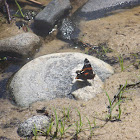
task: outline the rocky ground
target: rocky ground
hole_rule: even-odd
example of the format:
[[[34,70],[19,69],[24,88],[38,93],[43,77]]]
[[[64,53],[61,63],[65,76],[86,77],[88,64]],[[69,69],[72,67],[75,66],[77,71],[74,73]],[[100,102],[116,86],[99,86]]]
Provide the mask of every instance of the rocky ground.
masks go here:
[[[94,20],[88,21],[82,21],[79,26],[80,26],[81,32],[79,36],[79,40],[84,43],[88,43],[92,45],[98,46],[100,44],[107,44],[107,47],[112,49],[112,52],[108,53],[105,52],[109,64],[110,60],[116,60],[111,63],[116,73],[105,81],[104,92],[98,95],[93,99],[86,102],[67,99],[55,99],[51,101],[47,101],[39,102],[35,103],[28,108],[21,108],[14,105],[7,99],[0,99],[0,136],[6,137],[12,140],[16,140],[21,139],[17,134],[17,130],[19,123],[35,115],[40,114],[35,110],[44,108],[45,106],[49,116],[55,116],[53,109],[54,107],[60,119],[64,116],[63,112],[64,108],[70,108],[70,124],[71,124],[80,119],[76,110],[77,108],[80,113],[82,118],[83,125],[82,130],[83,131],[78,134],[77,139],[90,139],[90,131],[88,123],[86,116],[92,124],[93,130],[93,135],[91,139],[95,139],[99,140],[101,139],[110,140],[123,139],[121,140],[129,139],[133,139],[137,140],[140,139],[140,133],[139,135],[140,125],[139,121],[140,119],[140,110],[139,112],[140,104],[140,85],[135,86],[127,89],[123,94],[123,98],[121,104],[121,116],[118,122],[115,118],[111,121],[106,121],[106,117],[108,113],[108,109],[107,107],[109,104],[105,91],[109,94],[111,100],[118,91],[119,85],[125,85],[126,80],[128,84],[133,84],[140,81],[140,14],[140,6],[130,9],[120,10],[113,13],[109,16],[102,18]],[[47,54],[59,52],[80,52],[84,53],[87,52],[86,48],[82,49],[79,47],[71,46],[67,43],[57,39],[55,36],[56,32],[53,32],[53,34],[46,38],[42,38],[43,44],[39,51],[35,54],[34,58]],[[15,34],[15,30],[22,32],[19,30],[12,25],[3,24],[3,30],[1,30],[0,38],[2,38]],[[75,126],[70,128],[63,137],[63,139],[76,139],[75,134]],[[1,80],[12,75],[11,71],[8,73],[4,73],[0,72],[0,78]],[[113,111],[113,116],[119,113],[117,106]],[[123,64],[121,67],[118,56],[122,56],[123,60]],[[41,140],[45,139],[45,137],[38,136],[38,139]],[[8,33],[7,35],[4,29],[5,27]],[[11,29],[10,26],[13,26]]]

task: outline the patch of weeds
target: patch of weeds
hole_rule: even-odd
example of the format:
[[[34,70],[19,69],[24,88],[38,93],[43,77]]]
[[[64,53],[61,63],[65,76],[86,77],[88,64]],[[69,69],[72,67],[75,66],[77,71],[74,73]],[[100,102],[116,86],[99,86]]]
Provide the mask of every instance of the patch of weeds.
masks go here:
[[[123,101],[119,99],[115,104],[116,105],[112,105],[110,98],[107,92],[106,91],[106,95],[108,98],[109,104],[108,109],[109,107],[109,113],[108,111],[109,115],[108,113],[106,121],[107,120],[108,121],[112,121],[113,118],[112,113],[115,107],[118,105],[119,107],[118,106],[119,112],[119,118],[117,119],[121,120],[120,119],[121,112],[120,103]]]
[[[122,111],[121,109],[122,95],[124,92],[127,86],[127,80],[126,83],[124,86],[121,85],[119,92],[115,95],[112,101],[111,100],[107,92],[105,92],[109,102],[108,110],[109,108],[108,113],[110,114],[107,115],[107,119],[105,120],[109,121],[113,121],[112,120],[114,117],[113,118],[112,113],[115,107],[118,105],[118,107],[119,113],[117,118],[116,116],[116,120],[120,120],[121,115]],[[117,103],[116,101],[117,98]]]
[[[69,111],[70,111],[68,107],[67,112],[68,113],[64,113],[65,115],[65,117],[59,118],[59,117],[55,109],[54,108],[55,119],[55,121],[52,117],[49,124],[47,125],[45,130],[37,130],[36,127],[33,129],[33,134],[35,137],[36,138],[38,133],[39,133],[46,137],[46,138],[50,137],[52,139],[59,139],[59,138],[61,139],[68,129],[69,130],[73,125],[74,127],[74,124],[66,125],[67,117],[69,117]]]
[[[94,55],[93,54],[98,56],[105,55],[107,53],[109,53],[113,51],[111,48],[109,48],[107,43],[106,42],[104,43],[100,43],[97,45],[93,44],[95,45],[87,43],[80,40],[73,40],[73,45],[78,47],[83,50],[85,50],[85,54],[86,53],[90,55]]]
[[[138,86],[140,83],[140,81],[136,83],[132,84],[127,84],[127,80],[126,83],[123,87],[123,85],[120,86],[119,90],[112,100],[107,92],[105,92],[108,99],[109,104],[108,109],[108,113],[106,119],[106,120],[95,117],[97,118],[92,121],[89,120],[88,117],[85,116],[89,124],[82,122],[82,117],[80,111],[77,109],[75,110],[78,115],[78,119],[72,121],[70,112],[71,112],[70,108],[63,108],[61,112],[63,113],[63,117],[61,113],[61,118],[57,113],[55,109],[53,109],[54,111],[54,115],[51,116],[53,116],[51,119],[50,123],[47,125],[45,130],[37,130],[36,126],[34,127],[33,132],[35,139],[37,139],[37,135],[40,134],[41,134],[47,138],[54,139],[65,139],[65,137],[73,137],[71,139],[75,140],[79,139],[80,132],[84,132],[85,130],[90,132],[90,134],[88,137],[88,139],[92,139],[95,135],[94,133],[94,129],[101,128],[109,121],[113,122],[114,121],[120,121],[122,113],[121,104],[123,100],[124,96],[122,96],[125,91],[126,93],[126,88],[132,88]],[[105,124],[97,126],[96,125],[96,119],[103,120],[101,121],[106,121]],[[113,112],[116,107],[117,106],[118,106],[118,110],[117,108],[118,113],[116,116],[112,113],[115,113]],[[67,136],[66,136],[66,132],[68,135],[68,133],[71,135]],[[55,118],[55,119],[53,118],[54,116]],[[73,127],[75,128],[72,128]]]
[[[102,52],[103,55],[107,55],[105,54],[110,53],[113,51],[111,48],[109,48],[107,43],[102,43],[98,44],[98,46],[99,47],[101,52]]]
[[[64,108],[63,110],[63,114],[64,120],[65,120],[69,121],[70,119],[70,108],[66,108],[68,109]]]
[[[66,120],[68,116],[69,118],[69,109],[68,107],[67,114],[64,113],[65,116],[63,120],[63,118],[59,119],[55,109],[54,108],[55,118],[55,131],[53,137],[54,138],[58,138],[60,136],[61,139],[62,137],[68,129],[70,129],[73,125],[66,126]]]
[[[61,121],[63,120],[60,121],[60,126],[59,130],[60,134],[60,138],[62,138],[62,137],[68,129],[69,129],[73,126],[75,125],[69,125],[67,128],[65,125],[65,120]]]
[[[119,62],[121,68],[121,72],[122,72],[126,69],[133,65],[136,69],[139,69],[140,65],[140,53],[133,53],[135,54],[130,54],[130,56],[128,57],[118,56],[118,61],[119,59],[118,63]],[[124,60],[126,60],[130,62],[130,64],[128,66],[124,67]]]
[[[98,45],[95,45],[83,42],[80,40],[74,40],[73,43],[74,48],[75,46],[81,48],[79,49],[84,50],[85,54],[92,55],[93,55],[98,58],[103,60],[108,63],[113,64],[118,62],[117,59],[118,58],[112,57],[111,58],[107,56],[107,53],[110,53],[114,51],[110,48],[109,48],[107,43],[106,42],[97,44]]]
[[[90,45],[89,43],[85,43],[81,42],[84,44],[80,46],[83,46],[80,48],[84,48],[86,54],[91,55],[93,55],[97,57],[97,58],[104,59],[106,56],[107,58],[106,54],[112,52],[112,50],[110,47],[109,49],[107,43],[101,43],[97,45]]]
[[[37,15],[37,11],[33,10],[22,9],[18,2],[16,1],[18,0],[15,0],[16,6],[17,4],[18,9],[14,15],[15,17],[22,18],[25,20],[29,21],[33,19],[35,19],[33,18]],[[39,11],[38,10],[38,12],[39,12]]]

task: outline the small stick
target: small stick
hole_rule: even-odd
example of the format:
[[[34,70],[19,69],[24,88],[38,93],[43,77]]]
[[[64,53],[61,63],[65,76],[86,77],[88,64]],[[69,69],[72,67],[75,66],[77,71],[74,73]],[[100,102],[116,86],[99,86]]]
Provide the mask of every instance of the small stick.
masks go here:
[[[128,84],[123,86],[121,85],[118,92],[117,93],[114,97],[111,103],[111,105],[115,102],[118,97],[119,99],[119,96],[121,92],[122,91],[126,88],[131,88],[136,86],[140,84],[140,80],[139,82],[132,84]]]
[[[9,11],[9,6],[6,0],[4,0],[4,4],[5,4],[8,16],[8,20],[10,24],[11,19],[10,10]]]
[[[37,1],[33,0],[26,0],[28,1],[39,5],[43,5],[43,4]]]
[[[126,88],[129,88],[130,86],[130,88],[133,87],[134,87],[140,84],[140,80],[139,82],[132,84],[128,84],[127,83]]]
[[[112,106],[113,104],[119,96],[121,92],[124,88],[124,86],[120,86],[122,87],[120,89],[114,97],[111,103]]]

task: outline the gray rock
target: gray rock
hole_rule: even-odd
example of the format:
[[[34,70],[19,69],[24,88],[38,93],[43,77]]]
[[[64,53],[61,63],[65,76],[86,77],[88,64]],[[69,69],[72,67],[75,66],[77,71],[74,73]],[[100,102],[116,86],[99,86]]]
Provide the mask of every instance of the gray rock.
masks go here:
[[[65,40],[69,40],[74,39],[77,37],[75,35],[78,34],[79,31],[78,30],[75,26],[75,25],[70,19],[66,18],[64,19],[63,19],[61,24],[58,29],[58,35],[57,33],[58,38]],[[76,34],[75,33],[76,31]]]
[[[78,11],[77,15],[79,15],[81,17],[85,17],[87,19],[94,19],[105,16],[107,13],[108,12],[118,9],[122,8],[126,8],[131,6],[135,6],[139,4],[140,4],[140,0],[90,0]]]
[[[19,34],[15,36],[10,37],[2,40],[0,40],[0,51],[4,52],[15,53],[19,54],[23,56],[28,56],[33,54],[33,53],[36,49],[37,48],[40,46],[40,40],[38,36],[32,33],[28,33],[30,32],[26,33]]]
[[[24,137],[30,136],[35,128],[35,126],[37,130],[41,130],[44,129],[44,131],[46,127],[49,123],[49,118],[46,116],[36,115],[38,116],[34,116],[26,120],[25,122],[21,123],[19,127],[18,128],[17,132],[19,136]]]
[[[34,25],[35,23],[35,28],[39,30],[43,30],[42,31],[47,33],[52,30],[52,29],[54,26],[56,22],[56,21],[60,20],[63,16],[68,15],[68,13],[71,8],[70,1],[68,0],[52,0],[40,13],[39,12],[35,18]]]
[[[103,81],[107,78],[114,73],[113,69],[111,66],[104,62],[92,56],[80,53],[56,53],[58,54],[53,54],[42,56],[31,61],[22,67],[14,76],[9,86],[9,89],[11,93],[12,93],[16,103],[21,106],[28,106],[32,103],[41,100],[50,100],[59,97],[67,97],[69,93],[76,92],[80,87],[82,90],[82,85],[75,81],[74,82],[76,75],[75,71],[78,70],[82,69],[85,57],[86,58],[90,60],[88,61],[90,61],[94,71],[99,77],[95,78],[95,81],[83,84],[83,82],[80,82],[86,87],[88,88],[83,91],[87,90],[88,93],[90,89],[88,86],[92,86],[95,82],[97,80],[99,84],[100,83],[99,87],[102,87],[102,82],[100,82],[99,78]],[[101,88],[97,88],[96,92],[99,93],[101,90]],[[86,100],[89,99],[88,96]],[[90,91],[91,95],[92,91]],[[92,93],[95,94],[95,92]]]

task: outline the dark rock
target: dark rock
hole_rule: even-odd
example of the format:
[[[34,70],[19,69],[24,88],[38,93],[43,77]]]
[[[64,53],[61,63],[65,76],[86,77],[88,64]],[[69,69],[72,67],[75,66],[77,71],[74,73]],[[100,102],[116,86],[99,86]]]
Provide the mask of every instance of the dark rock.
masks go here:
[[[69,11],[71,8],[70,1],[68,0],[52,0],[40,13],[39,12],[35,18],[34,24],[36,29],[43,31],[45,33],[47,33],[51,31],[57,21],[61,19],[63,17],[67,15],[68,15]]]
[[[124,8],[135,6],[139,4],[140,4],[140,0],[89,0],[76,14],[77,16],[81,18],[82,17],[83,17],[88,20],[90,20],[102,17],[108,14],[108,12],[112,12],[111,11],[119,9]]]
[[[58,32],[57,37],[63,40],[71,40],[76,38],[79,32],[78,28],[76,28],[76,26],[70,19],[66,18],[65,19],[64,18],[58,27]]]

